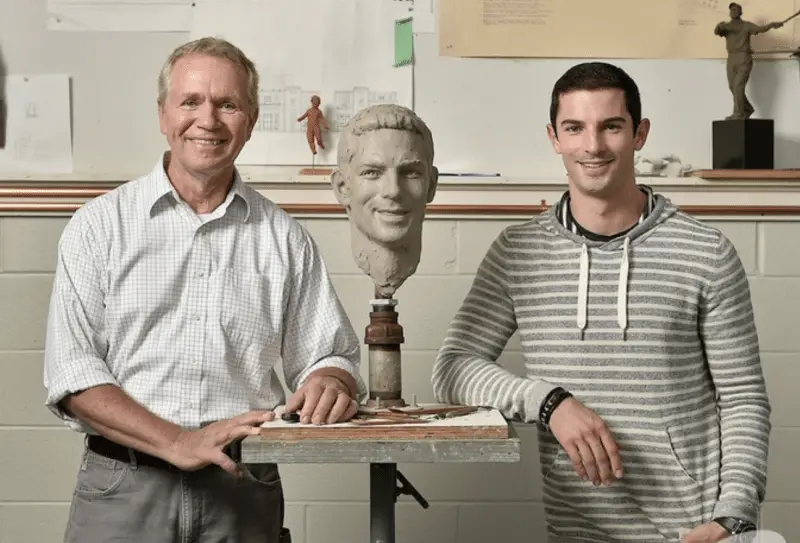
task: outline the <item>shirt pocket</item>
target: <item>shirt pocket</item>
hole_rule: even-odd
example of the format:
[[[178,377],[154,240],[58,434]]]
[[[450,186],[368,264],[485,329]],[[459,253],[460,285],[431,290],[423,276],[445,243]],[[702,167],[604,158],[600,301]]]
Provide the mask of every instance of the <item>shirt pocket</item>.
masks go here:
[[[248,272],[241,272],[234,269],[227,269],[222,273],[221,298],[221,324],[225,337],[241,347],[246,348],[255,343],[265,346],[279,340],[281,329],[283,298],[282,285],[268,275]]]

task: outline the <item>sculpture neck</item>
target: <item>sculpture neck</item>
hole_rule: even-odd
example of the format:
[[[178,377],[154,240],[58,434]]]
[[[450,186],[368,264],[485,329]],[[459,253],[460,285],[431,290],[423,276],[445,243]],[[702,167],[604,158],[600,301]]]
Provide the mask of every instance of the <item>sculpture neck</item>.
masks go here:
[[[390,245],[381,244],[369,238],[351,222],[351,240],[353,256],[359,268],[372,279],[375,286],[375,297],[392,297],[397,289],[404,283],[406,279],[415,273],[420,259],[422,242],[421,235],[409,235],[401,242]]]

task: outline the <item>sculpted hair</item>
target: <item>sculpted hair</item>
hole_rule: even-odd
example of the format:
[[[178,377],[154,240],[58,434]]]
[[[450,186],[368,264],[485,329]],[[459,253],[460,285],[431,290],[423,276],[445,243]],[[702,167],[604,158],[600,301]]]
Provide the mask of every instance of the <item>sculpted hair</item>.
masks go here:
[[[227,59],[243,69],[247,73],[248,87],[248,97],[251,115],[255,115],[258,110],[259,100],[259,75],[253,62],[237,47],[224,39],[213,37],[205,37],[184,44],[175,49],[165,61],[158,78],[158,94],[157,101],[160,106],[164,104],[169,87],[171,74],[175,63],[181,58],[193,54],[198,54]]]
[[[354,157],[358,147],[356,140],[358,136],[368,132],[383,129],[392,129],[409,131],[422,137],[429,164],[433,165],[434,153],[434,145],[431,131],[422,119],[415,114],[411,109],[393,104],[381,104],[365,108],[352,117],[343,129],[339,141],[337,155],[338,161],[341,166],[349,165]]]
[[[618,89],[623,91],[626,101],[626,108],[632,119],[634,134],[637,130],[642,118],[642,110],[640,93],[636,83],[626,72],[617,66],[603,62],[586,62],[575,65],[568,70],[556,81],[551,95],[550,122],[557,134],[556,120],[559,108],[561,95],[574,91],[583,90]]]

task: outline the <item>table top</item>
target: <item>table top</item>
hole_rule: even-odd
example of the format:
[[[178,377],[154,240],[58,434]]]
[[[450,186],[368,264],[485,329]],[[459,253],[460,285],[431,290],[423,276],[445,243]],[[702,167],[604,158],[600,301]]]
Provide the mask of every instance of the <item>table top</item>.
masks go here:
[[[359,427],[346,423],[323,426],[291,424],[278,420],[262,424],[262,435],[245,438],[241,445],[241,460],[245,463],[419,463],[519,462],[520,457],[520,440],[513,427],[495,410],[482,410],[481,412],[451,419],[430,421],[425,424],[404,424],[370,427]]]
[[[258,436],[249,437],[242,441],[241,458],[244,463],[429,463],[443,462],[458,463],[483,462],[518,462],[520,458],[520,440],[513,428],[509,426],[509,437],[497,439],[394,439],[390,438],[374,439],[307,439],[291,441],[274,440]]]

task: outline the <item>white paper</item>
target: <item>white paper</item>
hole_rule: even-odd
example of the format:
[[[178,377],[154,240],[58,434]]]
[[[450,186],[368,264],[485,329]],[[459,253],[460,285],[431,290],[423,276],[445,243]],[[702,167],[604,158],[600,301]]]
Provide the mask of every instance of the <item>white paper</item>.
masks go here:
[[[67,31],[124,31],[147,32],[188,32],[190,28],[192,0],[47,0],[47,26],[48,30]]]
[[[310,97],[315,94],[321,97],[321,107],[331,130],[322,132],[326,149],[317,155],[315,164],[335,165],[339,130],[358,110],[375,103],[395,103],[413,108],[413,66],[394,67],[394,21],[411,15],[409,2],[392,0],[198,0],[194,9],[191,37],[214,36],[224,37],[242,49],[256,64],[261,79],[259,119],[251,139],[245,146],[237,162],[243,164],[288,165],[311,165],[312,155],[306,140],[306,122],[296,120],[310,105]]]
[[[0,151],[0,170],[4,173],[51,173],[60,174],[73,173],[72,156],[69,75],[10,75],[0,79],[2,86],[0,94],[5,107],[5,141]]]
[[[413,31],[415,34],[436,33],[438,25],[438,0],[414,0],[413,15]]]

